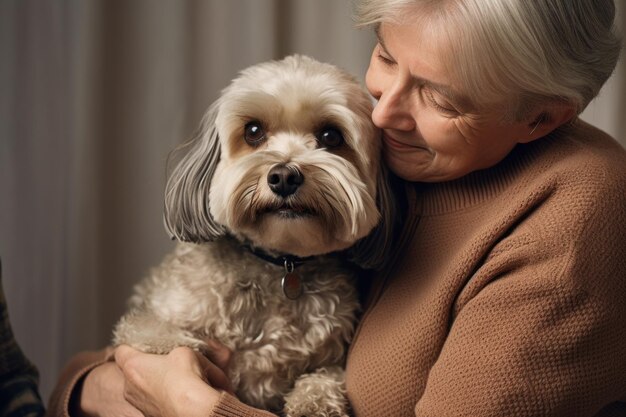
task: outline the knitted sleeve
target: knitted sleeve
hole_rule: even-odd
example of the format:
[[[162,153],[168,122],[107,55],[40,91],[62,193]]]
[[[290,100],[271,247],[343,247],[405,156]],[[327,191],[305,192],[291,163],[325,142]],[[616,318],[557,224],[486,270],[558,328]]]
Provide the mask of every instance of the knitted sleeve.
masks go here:
[[[425,390],[415,409],[417,416],[439,417],[448,416],[571,416],[626,415],[626,269],[625,214],[614,213],[606,219],[599,208],[581,224],[579,234],[570,233],[563,224],[573,219],[555,217],[557,226],[506,239],[490,253],[457,300],[449,333],[442,350],[428,377]],[[610,412],[602,407],[613,407]]]
[[[416,416],[539,416],[593,416],[599,411],[596,406],[613,402],[624,389],[626,371],[620,358],[626,357],[626,311],[622,308],[610,306],[590,294],[570,292],[559,288],[552,295],[548,289],[525,290],[519,287],[504,292],[505,280],[496,283],[466,306],[455,322],[441,355],[430,373],[424,394],[416,407]]]
[[[214,408],[211,414],[211,417],[276,417],[276,415],[265,411],[253,408],[244,404],[231,395],[224,393],[221,397],[219,403]]]
[[[66,364],[52,393],[49,400],[46,417],[69,417],[72,397],[78,390],[83,380],[87,373],[96,367],[106,362],[109,351],[105,350],[99,351],[83,352],[76,355]]]

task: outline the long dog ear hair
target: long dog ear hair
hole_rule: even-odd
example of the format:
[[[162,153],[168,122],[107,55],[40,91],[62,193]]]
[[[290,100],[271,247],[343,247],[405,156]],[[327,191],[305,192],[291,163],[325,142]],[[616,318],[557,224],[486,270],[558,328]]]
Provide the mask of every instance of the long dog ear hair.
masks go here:
[[[376,201],[378,209],[381,215],[381,219],[377,226],[365,237],[361,239],[347,251],[349,260],[364,269],[380,270],[385,268],[390,259],[402,226],[403,213],[405,206],[403,202],[401,181],[390,172],[381,159],[379,173],[377,179],[377,196]]]
[[[214,220],[209,210],[209,188],[218,163],[220,159],[220,148],[219,139],[215,123],[220,104],[218,99],[209,109],[204,117],[198,133],[191,140],[172,151],[169,155],[167,161],[168,168],[183,150],[188,150],[169,176],[166,184],[164,206],[164,220],[165,226],[172,239],[197,243],[211,241],[225,234],[224,228]]]

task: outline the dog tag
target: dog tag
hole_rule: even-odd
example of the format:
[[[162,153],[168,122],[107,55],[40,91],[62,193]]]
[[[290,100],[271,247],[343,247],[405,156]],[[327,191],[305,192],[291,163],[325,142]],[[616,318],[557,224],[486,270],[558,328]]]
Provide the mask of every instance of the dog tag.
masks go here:
[[[300,297],[303,291],[302,281],[300,275],[292,271],[293,272],[287,272],[282,279],[281,283],[284,295],[290,300],[294,300]]]

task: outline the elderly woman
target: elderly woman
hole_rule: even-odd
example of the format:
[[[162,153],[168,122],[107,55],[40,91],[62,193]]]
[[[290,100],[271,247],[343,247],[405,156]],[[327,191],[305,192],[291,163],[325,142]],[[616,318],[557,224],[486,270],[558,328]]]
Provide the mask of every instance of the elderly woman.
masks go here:
[[[384,159],[392,171],[404,180],[409,205],[400,249],[391,269],[377,276],[370,291],[365,312],[350,351],[347,366],[347,388],[355,416],[626,416],[626,153],[611,137],[576,118],[614,70],[621,46],[613,31],[615,8],[612,0],[361,0],[358,10],[360,24],[374,27],[378,38],[365,81],[377,103],[372,118],[384,132]],[[217,350],[213,363],[181,348],[165,356],[148,355],[124,347],[116,353],[117,362],[98,366],[86,375],[80,392],[74,384],[95,365],[98,355],[77,357],[52,401],[54,409],[67,414],[67,402],[72,392],[77,414],[141,415],[122,397],[124,383],[126,399],[149,416],[264,416],[268,413],[245,406],[227,392],[214,389],[228,386],[220,368],[226,365],[228,353]]]

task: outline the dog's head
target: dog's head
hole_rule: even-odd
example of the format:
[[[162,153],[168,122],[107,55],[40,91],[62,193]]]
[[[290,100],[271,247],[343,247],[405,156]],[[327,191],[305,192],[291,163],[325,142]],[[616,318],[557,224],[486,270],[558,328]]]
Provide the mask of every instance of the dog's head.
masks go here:
[[[246,69],[223,91],[221,96],[208,110],[199,136],[190,144],[191,148],[171,174],[166,187],[165,214],[166,227],[173,236],[181,240],[198,242],[212,240],[227,232],[266,250],[299,256],[317,255],[348,248],[379,225],[378,241],[389,238],[389,222],[381,219],[381,212],[390,216],[393,212],[380,159],[380,134],[371,121],[372,104],[368,95],[353,77],[335,67],[304,56],[290,56],[283,60],[264,63]]]

